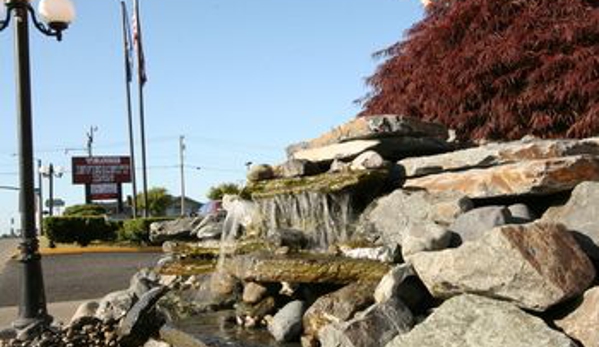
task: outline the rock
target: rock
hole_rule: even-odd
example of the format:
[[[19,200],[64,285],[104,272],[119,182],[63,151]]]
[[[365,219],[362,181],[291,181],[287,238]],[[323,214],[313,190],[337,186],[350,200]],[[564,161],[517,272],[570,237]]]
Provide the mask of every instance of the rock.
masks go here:
[[[191,235],[196,237],[201,240],[211,240],[220,238],[226,214],[224,213],[212,213],[205,216],[197,226],[192,230]]]
[[[140,297],[151,289],[159,285],[160,277],[155,272],[148,268],[144,268],[139,271],[133,275],[130,281],[129,291],[135,294],[136,297]]]
[[[0,346],[2,346],[2,342],[4,341],[13,340],[17,337],[17,330],[13,328],[3,328],[5,329],[0,329]]]
[[[277,342],[290,342],[299,340],[299,338],[302,332],[302,319],[305,309],[305,303],[301,301],[292,301],[286,305],[280,310],[277,312],[268,326],[268,330]]]
[[[255,304],[251,305],[243,302],[238,304],[236,307],[236,313],[238,318],[240,318],[246,328],[253,328],[257,326],[266,316],[271,314],[275,312],[276,308],[276,303],[274,298],[269,296]]]
[[[373,202],[361,216],[360,227],[361,232],[376,238],[380,238],[384,245],[403,244],[404,238],[410,234],[424,238],[430,235],[434,237],[443,233],[442,229],[446,229],[454,221],[456,217],[472,208],[472,202],[462,194],[457,192],[429,193],[425,191],[411,191],[399,189],[392,193]]]
[[[335,173],[346,172],[350,170],[351,163],[347,163],[343,161],[336,159],[331,163],[329,170],[329,173]]]
[[[280,177],[285,178],[289,178],[309,176],[321,173],[322,171],[317,164],[307,160],[295,159],[291,159],[279,166]]]
[[[432,123],[424,122],[418,119],[399,115],[379,115],[381,116],[361,117],[355,118],[348,122],[313,140],[289,146],[286,151],[289,157],[298,151],[312,148],[316,148],[343,142],[360,139],[373,139],[395,137],[429,137],[444,140],[448,138],[448,132],[446,128],[441,125]]]
[[[375,284],[369,283],[361,283],[357,282],[346,286],[339,290],[325,295],[317,299],[308,309],[303,317],[304,335],[316,338],[320,329],[333,322],[340,322],[349,320],[358,312],[367,308],[374,302],[372,295]],[[309,337],[306,341],[310,340]]]
[[[225,273],[221,271],[218,271],[211,274],[209,283],[211,292],[218,296],[231,296],[236,294],[240,289],[240,284],[239,280],[229,274]]]
[[[75,313],[72,317],[70,321],[71,324],[77,320],[82,317],[94,317],[99,307],[99,303],[97,301],[89,300],[91,301],[86,301],[80,304],[77,309]]]
[[[171,221],[157,222],[150,224],[150,235],[149,237],[151,242],[159,244],[165,241],[172,240],[187,240],[191,239],[191,233],[202,220],[201,218],[197,218],[181,218]]]
[[[119,344],[123,347],[137,347],[144,344],[150,337],[156,334],[164,323],[164,319],[156,310],[155,306],[158,301],[168,290],[166,287],[157,287],[152,289],[141,297],[138,301],[131,309],[120,323],[117,332]]]
[[[249,282],[245,284],[242,297],[243,302],[250,304],[254,304],[260,301],[266,294],[268,290],[267,288],[261,285],[254,282]]]
[[[341,254],[346,257],[356,259],[364,259],[373,260],[381,262],[393,263],[397,259],[398,255],[398,248],[396,247],[392,248],[392,247],[381,246],[383,247],[368,247],[352,248],[340,247]]]
[[[308,247],[310,241],[303,232],[299,230],[287,229],[277,229],[273,230],[269,230],[267,240],[278,247],[288,247],[291,249],[303,249]]]
[[[462,192],[470,198],[490,198],[509,197],[527,195],[546,195],[570,190],[583,181],[594,181],[599,180],[599,162],[595,157],[583,156],[570,156],[568,157],[532,160],[482,169],[473,169],[461,172],[449,172],[408,179],[405,183],[404,188],[418,188],[425,189],[431,192],[456,191]]]
[[[350,167],[351,170],[361,170],[378,169],[386,167],[389,163],[385,161],[385,160],[381,155],[374,151],[366,151],[358,156],[351,162]]]
[[[583,182],[574,189],[568,202],[562,207],[551,208],[542,216],[542,220],[544,221],[564,224],[569,230],[573,231],[576,238],[585,252],[595,260],[599,260],[599,220],[596,219],[599,214],[599,183],[593,182]]]
[[[509,303],[472,295],[462,295],[446,301],[425,320],[407,334],[399,335],[386,345],[386,347],[515,347],[576,347],[575,343],[562,334],[549,328],[541,319],[526,313]]]
[[[511,219],[511,212],[506,206],[485,206],[468,211],[456,218],[456,219],[449,228],[449,230],[459,236],[460,242],[464,242],[476,240],[480,238],[495,227],[510,223]]]
[[[511,223],[519,224],[523,224],[532,222],[537,219],[537,218],[534,212],[530,210],[528,206],[524,204],[515,204],[508,206],[508,208],[511,214]]]
[[[412,229],[407,233],[403,239],[401,246],[402,257],[405,259],[414,254],[421,252],[440,250],[447,248],[450,244],[453,234],[448,230],[446,228],[440,227],[435,228],[431,227],[424,234],[419,230]]]
[[[247,174],[247,179],[251,182],[255,182],[272,179],[275,175],[272,166],[265,164],[261,164],[259,165],[255,165],[250,168]]]
[[[584,347],[599,347],[599,332],[597,329],[599,322],[599,294],[599,287],[594,287],[585,292],[583,299],[575,310],[563,318],[555,321],[555,325],[564,331],[568,336],[581,342]]]
[[[586,154],[593,155],[599,155],[599,143],[594,143],[587,141],[563,139],[557,140],[542,140],[538,139],[531,141],[518,141],[503,143],[491,143],[483,146],[456,151],[448,153],[423,157],[414,157],[401,160],[398,164],[402,166],[407,177],[412,177],[452,171],[462,171],[477,168],[484,168],[532,160],[547,159]]]
[[[375,302],[380,304],[385,302],[393,298],[398,296],[398,292],[400,291],[400,287],[408,277],[416,275],[413,267],[409,264],[402,264],[397,266],[392,269],[383,277],[378,285],[375,290],[374,295]]]
[[[205,343],[199,340],[193,336],[169,325],[165,325],[160,328],[159,335],[160,333],[160,338],[173,346],[182,347],[208,347]]]
[[[151,338],[142,346],[145,347],[171,347],[171,345],[163,341],[159,341]]]
[[[127,290],[110,293],[100,300],[95,316],[105,322],[111,320],[119,320],[126,315],[126,314],[133,305],[136,299],[134,293]]]
[[[319,147],[315,148],[300,150],[294,153],[290,158],[297,159],[302,159],[317,163],[330,163],[336,160],[342,160],[346,161],[353,160],[361,154],[367,151],[373,151],[379,153],[383,158],[393,161],[410,156],[427,155],[441,153],[449,151],[451,147],[446,141],[433,138],[397,137],[399,138],[384,138],[369,140],[356,140]]]
[[[400,300],[394,298],[381,304],[374,305],[365,311],[357,314],[355,318],[347,322],[339,323],[333,323],[324,327],[319,333],[320,340],[322,347],[352,347],[356,346],[365,347],[375,347],[384,346],[399,334],[405,334],[411,329],[414,323],[413,317],[410,311]]]
[[[420,277],[433,296],[440,298],[446,298],[464,293],[476,293],[480,295],[512,301],[518,306],[535,311],[543,311],[556,304],[581,294],[591,284],[595,277],[595,271],[591,262],[579,247],[571,233],[561,225],[542,223],[533,223],[525,225],[507,225],[495,228],[476,241],[466,242],[458,248],[437,252],[426,252],[415,254],[409,259]]]
[[[355,281],[363,281],[378,282],[389,270],[391,266],[376,261],[351,259],[338,257],[330,257],[319,255],[290,255],[282,256],[263,254],[252,254],[233,257],[223,265],[226,272],[243,281],[267,282],[314,283],[346,284]]]

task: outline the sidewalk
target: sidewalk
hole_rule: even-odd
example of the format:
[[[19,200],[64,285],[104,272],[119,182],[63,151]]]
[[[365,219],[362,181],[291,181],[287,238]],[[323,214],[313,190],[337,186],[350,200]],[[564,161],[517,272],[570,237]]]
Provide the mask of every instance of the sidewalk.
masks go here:
[[[8,261],[17,251],[19,239],[0,239],[0,273],[3,271],[4,267]]]
[[[89,300],[84,300],[82,301],[78,301],[64,302],[54,303],[48,304],[48,310],[50,315],[54,317],[55,321],[59,321],[67,324],[81,303]],[[0,309],[0,329],[4,327],[9,327],[13,321],[17,318],[18,314],[18,307],[4,307]]]

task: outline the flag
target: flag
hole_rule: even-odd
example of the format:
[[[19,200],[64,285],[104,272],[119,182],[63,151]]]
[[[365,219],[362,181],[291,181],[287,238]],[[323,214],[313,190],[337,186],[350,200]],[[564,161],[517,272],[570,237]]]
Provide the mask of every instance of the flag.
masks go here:
[[[133,74],[134,64],[133,59],[134,55],[131,30],[128,19],[128,15],[126,5],[124,1],[121,1],[123,24],[124,51],[125,49],[125,66],[127,82],[131,83],[133,78]]]
[[[139,7],[138,0],[134,0],[134,11],[132,20],[133,34],[133,41],[135,46],[135,50],[137,55],[138,69],[139,78],[142,85],[144,85],[147,81],[146,69],[145,64],[145,57],[143,51],[142,38],[141,25],[139,13]]]

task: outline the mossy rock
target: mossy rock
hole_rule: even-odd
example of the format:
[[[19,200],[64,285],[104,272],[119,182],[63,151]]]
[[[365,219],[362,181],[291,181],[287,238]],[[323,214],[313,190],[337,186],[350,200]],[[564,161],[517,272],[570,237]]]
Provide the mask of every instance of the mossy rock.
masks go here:
[[[252,254],[232,257],[224,263],[224,270],[243,281],[267,282],[315,283],[348,284],[356,281],[377,282],[391,269],[391,265],[375,261],[314,254],[270,255],[264,254]]]
[[[388,181],[390,174],[389,170],[385,169],[379,169],[377,170],[365,170],[334,173],[326,173],[314,176],[294,178],[286,178],[256,182],[251,182],[245,189],[248,194],[255,199],[261,199],[268,198],[279,195],[293,194],[297,194],[305,192],[313,192],[327,194],[340,192],[351,189],[370,189],[373,187],[381,187]]]

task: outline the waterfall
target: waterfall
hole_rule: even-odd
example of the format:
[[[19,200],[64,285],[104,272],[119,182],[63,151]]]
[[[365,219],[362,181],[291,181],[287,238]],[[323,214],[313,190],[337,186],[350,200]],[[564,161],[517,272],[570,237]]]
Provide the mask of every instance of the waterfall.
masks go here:
[[[303,231],[310,240],[314,248],[325,249],[334,242],[347,241],[351,236],[355,219],[352,206],[351,194],[342,192],[334,193],[322,193],[306,191],[301,193],[289,194],[283,194],[257,200],[267,230],[270,234],[282,228],[294,229]]]

